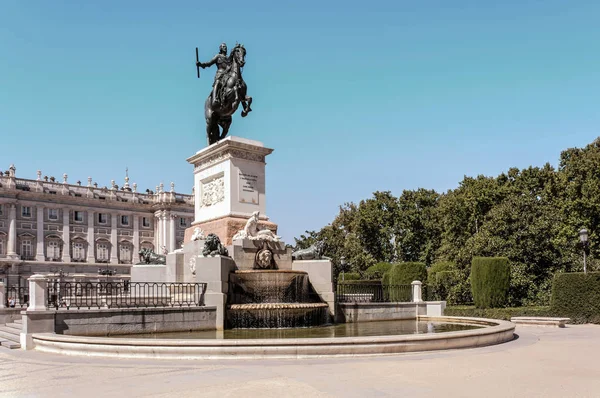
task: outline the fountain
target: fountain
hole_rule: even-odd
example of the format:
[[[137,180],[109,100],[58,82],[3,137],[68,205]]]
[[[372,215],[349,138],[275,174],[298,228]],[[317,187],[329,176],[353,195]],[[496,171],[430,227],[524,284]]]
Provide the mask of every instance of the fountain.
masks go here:
[[[290,270],[264,270],[238,270],[230,274],[230,279],[226,325],[227,328],[282,328],[319,326],[329,323],[328,304],[323,302],[311,286],[307,272]]]

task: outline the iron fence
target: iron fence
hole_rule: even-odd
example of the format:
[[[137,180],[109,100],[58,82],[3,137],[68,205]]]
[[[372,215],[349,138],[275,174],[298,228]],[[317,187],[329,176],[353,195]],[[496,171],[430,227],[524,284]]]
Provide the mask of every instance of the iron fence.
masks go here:
[[[337,301],[340,303],[370,303],[393,302],[412,302],[412,285],[383,285],[380,283],[363,283],[359,284],[349,283],[339,283],[337,286]]]
[[[79,309],[84,308],[129,308],[174,307],[196,307],[204,305],[204,297],[207,287],[206,283],[168,283],[126,282],[56,282],[48,284],[48,300],[47,307],[57,309],[64,308],[68,309],[73,308]]]
[[[27,308],[29,304],[29,291],[28,287],[8,286],[10,287],[6,287],[6,299],[5,306],[8,308]]]

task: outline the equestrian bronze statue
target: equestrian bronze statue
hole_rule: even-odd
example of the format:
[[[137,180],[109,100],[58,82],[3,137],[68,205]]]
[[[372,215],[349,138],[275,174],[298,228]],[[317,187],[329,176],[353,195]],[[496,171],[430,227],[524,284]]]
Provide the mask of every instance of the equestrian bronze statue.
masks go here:
[[[199,78],[199,68],[205,68],[216,64],[217,68],[212,90],[205,102],[205,115],[208,146],[226,137],[232,122],[232,116],[237,110],[241,102],[243,108],[241,116],[246,117],[251,110],[252,97],[247,96],[247,87],[242,76],[242,68],[245,63],[246,50],[243,45],[236,44],[228,57],[226,44],[222,43],[218,54],[213,57],[209,62],[204,63],[197,60],[196,64]]]

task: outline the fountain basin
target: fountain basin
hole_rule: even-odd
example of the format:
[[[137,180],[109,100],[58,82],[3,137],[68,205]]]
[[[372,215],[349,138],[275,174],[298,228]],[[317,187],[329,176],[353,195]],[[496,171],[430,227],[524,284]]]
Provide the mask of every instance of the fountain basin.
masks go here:
[[[227,329],[248,328],[292,328],[317,326],[325,324],[329,322],[328,305],[325,303],[255,303],[251,304],[234,304],[230,305],[227,311]]]
[[[131,358],[194,359],[248,359],[271,358],[303,358],[372,355],[387,355],[400,353],[478,347],[502,343],[512,340],[515,327],[511,322],[489,319],[453,317],[419,317],[419,320],[428,320],[438,322],[451,322],[467,323],[484,327],[476,329],[439,333],[402,335],[328,338],[251,339],[212,340],[206,339],[164,339],[85,337],[60,335],[48,333],[32,335],[33,342],[37,351],[74,355]]]
[[[316,295],[311,291],[307,273],[303,271],[285,270],[238,270],[230,274],[230,285],[232,290],[230,293],[230,304],[237,304],[260,303],[293,303],[316,302],[320,301]]]

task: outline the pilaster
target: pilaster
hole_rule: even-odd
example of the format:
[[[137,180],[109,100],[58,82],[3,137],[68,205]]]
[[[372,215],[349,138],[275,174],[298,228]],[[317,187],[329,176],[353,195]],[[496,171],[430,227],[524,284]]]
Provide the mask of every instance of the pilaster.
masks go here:
[[[44,224],[44,207],[39,205],[37,207],[37,234],[36,261],[45,261],[44,248],[44,228],[43,230]]]
[[[118,238],[117,234],[118,228],[117,221],[117,214],[112,212],[111,217],[111,244],[110,259],[110,263],[114,264],[118,264]]]
[[[87,250],[87,254],[86,258],[88,263],[95,263],[95,258],[94,254],[95,250],[94,222],[95,213],[92,211],[88,211],[87,214],[88,220],[87,218],[88,223],[87,238],[88,245]]]
[[[63,216],[63,239],[62,262],[70,262],[70,249],[69,251],[70,245],[70,212],[68,208],[62,208]]]
[[[138,215],[133,215],[133,247],[132,260],[132,264],[136,264],[140,261],[139,258],[140,243],[139,234],[139,225],[140,221]]]

